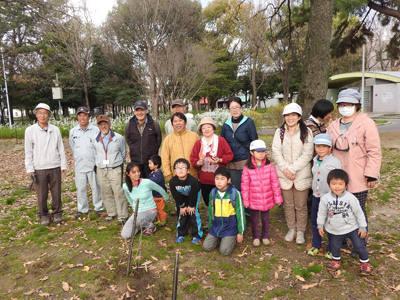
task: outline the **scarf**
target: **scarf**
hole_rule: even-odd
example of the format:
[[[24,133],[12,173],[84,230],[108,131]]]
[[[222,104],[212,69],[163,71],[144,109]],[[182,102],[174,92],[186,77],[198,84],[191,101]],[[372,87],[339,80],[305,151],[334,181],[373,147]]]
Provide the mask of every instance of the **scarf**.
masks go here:
[[[201,159],[206,157],[207,153],[210,153],[210,156],[214,158],[215,157],[217,156],[218,147],[219,137],[215,134],[214,133],[213,138],[211,145],[208,145],[204,136],[201,139],[201,147],[199,155],[200,160]]]

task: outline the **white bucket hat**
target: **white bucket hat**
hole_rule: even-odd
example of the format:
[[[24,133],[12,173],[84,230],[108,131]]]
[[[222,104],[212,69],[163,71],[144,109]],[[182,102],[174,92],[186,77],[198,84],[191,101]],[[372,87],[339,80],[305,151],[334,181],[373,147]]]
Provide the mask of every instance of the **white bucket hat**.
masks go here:
[[[38,109],[45,109],[49,112],[49,116],[51,116],[52,113],[51,112],[49,105],[48,105],[44,103],[39,103],[35,108],[33,111],[34,114],[36,115]]]
[[[296,113],[302,116],[302,110],[301,106],[296,103],[290,103],[284,107],[282,115],[285,115],[291,113]]]

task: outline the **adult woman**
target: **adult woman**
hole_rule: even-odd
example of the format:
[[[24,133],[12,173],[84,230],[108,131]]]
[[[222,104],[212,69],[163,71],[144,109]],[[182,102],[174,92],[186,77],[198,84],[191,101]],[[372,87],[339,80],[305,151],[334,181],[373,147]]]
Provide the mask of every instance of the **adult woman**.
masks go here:
[[[231,173],[231,180],[233,185],[240,191],[241,189],[241,178],[243,169],[250,153],[249,148],[251,142],[258,139],[257,131],[253,120],[247,117],[242,114],[242,106],[241,99],[237,97],[231,97],[228,102],[228,108],[232,117],[227,120],[222,126],[221,135],[228,143],[232,151],[234,156],[231,162],[229,162],[227,166]]]
[[[304,121],[307,127],[311,129],[314,136],[320,133],[325,133],[328,125],[330,124],[331,114],[334,109],[334,107],[331,101],[325,99],[321,99],[316,102],[313,107],[310,117]]]
[[[162,159],[162,164],[163,172],[165,177],[168,182],[175,175],[173,168],[174,162],[179,158],[186,158],[189,162],[191,152],[196,141],[200,139],[199,135],[193,132],[186,129],[186,117],[182,112],[177,112],[172,115],[171,120],[174,131],[165,138],[162,147],[162,151],[161,155]],[[198,178],[198,173],[196,167],[195,169],[191,164],[190,168],[189,173],[196,178]]]
[[[208,208],[209,201],[209,195],[211,191],[215,186],[214,173],[218,167],[226,167],[228,163],[232,160],[233,154],[228,144],[225,139],[215,134],[215,131],[218,127],[211,117],[204,117],[201,121],[197,128],[198,132],[202,133],[203,137],[195,143],[190,158],[191,164],[199,169],[199,179],[201,184],[203,200]]]
[[[349,183],[346,189],[357,197],[359,201],[365,216],[367,218],[365,207],[368,190],[376,187],[382,158],[379,134],[376,126],[373,120],[364,113],[358,113],[361,108],[361,94],[357,91],[353,89],[347,89],[340,92],[336,102],[339,112],[342,117],[334,121],[327,129],[327,133],[331,136],[333,148],[332,151],[333,155],[341,161],[343,170],[347,172],[349,176]]]
[[[310,162],[313,156],[313,138],[311,130],[309,130],[302,119],[302,109],[297,103],[290,103],[283,109],[284,124],[276,130],[272,145],[272,153],[282,192],[285,215],[286,220],[289,230],[285,237],[285,241],[293,241],[295,235],[297,230],[296,243],[301,244],[305,243],[304,234],[307,223],[307,203],[308,191],[312,183],[312,177],[311,173]]]

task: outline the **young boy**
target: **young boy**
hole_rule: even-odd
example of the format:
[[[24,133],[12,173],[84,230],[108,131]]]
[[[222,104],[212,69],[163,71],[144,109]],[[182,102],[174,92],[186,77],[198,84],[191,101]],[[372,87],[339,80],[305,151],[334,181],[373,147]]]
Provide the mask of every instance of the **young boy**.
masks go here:
[[[161,157],[158,155],[152,155],[149,159],[148,164],[149,162],[149,168],[151,171],[148,178],[159,185],[161,187],[167,192],[166,188],[163,174],[160,168],[161,166]],[[163,197],[157,192],[153,190],[153,197],[156,204],[157,210],[157,220],[154,224],[161,226],[164,226],[166,223],[167,214],[164,210],[165,206],[165,201]]]
[[[171,192],[176,202],[176,206],[178,213],[177,236],[176,242],[181,244],[188,233],[189,226],[191,227],[192,235],[192,243],[197,244],[203,236],[203,232],[201,230],[201,222],[198,208],[200,197],[200,190],[201,186],[199,182],[196,178],[189,174],[190,164],[186,159],[182,158],[176,160],[173,167],[176,175],[170,179],[169,183]]]
[[[246,225],[245,211],[240,192],[231,184],[231,176],[230,172],[227,168],[219,167],[214,174],[216,188],[211,191],[209,198],[208,214],[209,216],[209,225],[210,231],[204,241],[203,246],[203,251],[210,251],[217,247],[220,243],[219,252],[224,255],[229,255],[236,244],[240,245],[243,240],[243,235]]]
[[[365,217],[358,200],[355,196],[346,190],[349,179],[348,174],[343,170],[337,169],[329,172],[327,179],[331,192],[323,196],[320,203],[317,222],[319,234],[323,237],[324,233],[323,229],[324,225],[329,237],[333,257],[328,269],[336,271],[340,266],[341,262],[340,249],[344,239],[349,238],[353,244],[354,250],[358,252],[361,264],[360,275],[370,275],[371,271],[371,266],[369,262],[368,253],[363,239],[367,234],[366,230],[367,224]]]
[[[312,172],[313,176],[312,188],[313,192],[311,214],[311,219],[313,236],[312,243],[312,248],[307,251],[308,255],[314,256],[318,254],[322,245],[322,240],[318,230],[317,219],[319,204],[322,196],[330,192],[329,186],[327,182],[327,177],[329,172],[334,169],[342,169],[340,160],[335,157],[331,154],[332,142],[330,135],[323,133],[315,136],[313,142],[314,142],[316,155],[313,160]],[[325,258],[332,259],[332,255],[330,243],[329,242]]]

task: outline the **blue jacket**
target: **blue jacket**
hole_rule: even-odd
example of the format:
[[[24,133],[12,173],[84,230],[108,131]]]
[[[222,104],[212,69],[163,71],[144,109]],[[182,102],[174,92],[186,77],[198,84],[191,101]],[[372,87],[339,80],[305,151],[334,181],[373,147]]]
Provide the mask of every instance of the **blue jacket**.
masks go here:
[[[157,170],[158,171],[153,173],[153,172],[149,174],[148,178],[152,181],[156,183],[165,190],[166,193],[167,191],[167,187],[166,189],[164,177],[162,172],[161,169]],[[162,197],[161,194],[156,191],[153,191],[153,197],[160,198]]]
[[[215,192],[215,199],[212,198],[212,191],[209,196],[209,204],[208,208],[210,235],[221,238],[228,236],[235,236],[238,234],[243,234],[246,226],[246,221],[243,204],[240,192],[234,188],[230,183],[222,199],[217,189]],[[236,194],[234,205],[231,200],[231,196],[232,192]]]
[[[232,122],[232,118],[229,118],[223,125],[221,131],[221,137],[225,138],[229,145],[234,155],[233,162],[237,161],[246,160],[250,154],[249,149],[250,143],[254,140],[258,139],[257,129],[256,128],[253,120],[245,116],[244,116],[234,133]],[[240,143],[237,141],[239,139]],[[243,146],[240,144],[242,142]],[[246,148],[242,147],[245,146]]]

